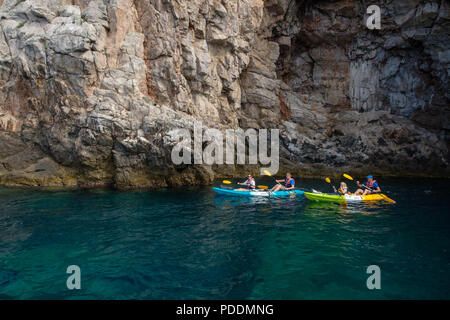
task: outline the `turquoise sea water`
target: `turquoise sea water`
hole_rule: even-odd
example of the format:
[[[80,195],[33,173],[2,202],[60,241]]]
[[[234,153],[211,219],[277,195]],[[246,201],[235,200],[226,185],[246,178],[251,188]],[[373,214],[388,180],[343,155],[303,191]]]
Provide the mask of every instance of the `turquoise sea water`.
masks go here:
[[[450,180],[403,180],[381,180],[381,186],[386,194],[397,201],[396,205],[380,204],[341,205],[326,203],[311,203],[304,198],[257,200],[216,196],[209,187],[152,191],[79,190],[75,191],[40,191],[24,189],[0,188],[0,299],[301,299],[450,299]],[[368,290],[366,286],[366,267],[374,264],[381,267],[381,290]],[[81,290],[68,290],[66,269],[70,264],[81,267]],[[329,186],[321,180],[297,180],[299,185],[329,191]]]

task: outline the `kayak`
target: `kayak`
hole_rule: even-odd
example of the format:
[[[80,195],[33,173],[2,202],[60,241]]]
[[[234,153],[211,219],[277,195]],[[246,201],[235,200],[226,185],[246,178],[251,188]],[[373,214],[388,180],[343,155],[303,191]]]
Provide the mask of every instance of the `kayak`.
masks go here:
[[[213,187],[213,189],[217,194],[224,195],[232,196],[255,197],[291,197],[292,195],[296,196],[300,196],[305,192],[300,190],[282,191],[270,192],[266,190],[255,190],[243,191],[239,191],[235,189],[226,189],[215,187]]]
[[[305,192],[304,195],[306,198],[312,201],[324,201],[342,203],[352,202],[375,201],[387,201],[388,198],[382,194],[358,195],[351,194],[351,195],[345,194],[347,195],[341,195],[321,193],[315,193]]]
[[[255,190],[243,191],[239,191],[235,189],[225,189],[221,188],[213,187],[213,189],[217,194],[233,196],[256,197],[291,197],[292,195],[297,196],[301,196],[304,192],[304,191],[293,189],[295,190],[287,191],[282,191],[270,192],[266,190]]]

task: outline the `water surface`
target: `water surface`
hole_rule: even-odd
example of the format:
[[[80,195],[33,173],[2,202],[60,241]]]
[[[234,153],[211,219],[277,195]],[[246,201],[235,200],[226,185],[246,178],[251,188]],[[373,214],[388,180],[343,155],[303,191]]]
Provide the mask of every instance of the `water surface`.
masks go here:
[[[388,196],[397,200],[397,204],[363,204],[346,206],[327,203],[311,203],[304,198],[256,200],[216,196],[209,187],[152,191],[78,190],[74,191],[41,191],[25,189],[0,188],[0,299],[33,299],[422,299],[450,299],[450,218],[449,180],[383,180],[381,186]],[[366,286],[366,267],[373,264],[381,267],[381,290],[368,290]],[[81,267],[81,290],[68,290],[66,269],[70,264]],[[329,187],[324,181],[298,180],[300,186],[328,191]]]

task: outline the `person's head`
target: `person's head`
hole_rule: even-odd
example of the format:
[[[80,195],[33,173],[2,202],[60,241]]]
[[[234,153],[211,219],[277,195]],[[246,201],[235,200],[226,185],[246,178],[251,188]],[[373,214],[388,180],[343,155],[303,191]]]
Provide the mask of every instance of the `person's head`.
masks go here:
[[[291,175],[288,171],[286,174],[286,178],[290,179],[291,177]]]
[[[247,178],[250,180],[252,179],[252,176],[249,174]]]
[[[342,189],[346,188],[344,189],[347,189],[347,186],[345,182],[341,182],[340,184],[340,188]]]
[[[369,175],[366,177],[368,182],[372,182],[373,180],[373,176],[371,175]]]

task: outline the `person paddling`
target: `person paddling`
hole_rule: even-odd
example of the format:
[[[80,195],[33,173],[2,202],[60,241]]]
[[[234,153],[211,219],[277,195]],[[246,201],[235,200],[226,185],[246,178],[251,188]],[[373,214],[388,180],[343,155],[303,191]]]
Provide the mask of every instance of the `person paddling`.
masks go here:
[[[278,184],[273,187],[270,191],[271,192],[275,192],[280,190],[284,190],[286,191],[294,189],[295,185],[295,182],[290,173],[286,173],[286,178],[283,180],[276,180],[276,181]],[[283,181],[285,185],[284,186],[279,183],[283,183]]]
[[[347,184],[345,182],[341,182],[340,185],[339,189],[337,190],[333,185],[334,192],[337,194],[345,195],[346,194],[350,194],[350,192],[348,190]]]
[[[235,190],[237,191],[243,191],[254,190],[256,187],[256,183],[254,178],[250,175],[249,174],[246,181],[242,183],[239,183],[237,184],[241,185],[245,186],[245,188],[241,188]]]
[[[372,175],[368,175],[367,178],[367,182],[363,183],[365,184],[360,184],[360,182],[358,181],[356,182],[358,186],[365,189],[366,190],[358,189],[355,193],[355,195],[366,195],[374,193],[379,193],[382,191],[381,190],[378,184],[374,179]]]

